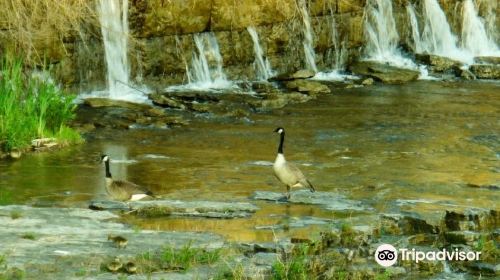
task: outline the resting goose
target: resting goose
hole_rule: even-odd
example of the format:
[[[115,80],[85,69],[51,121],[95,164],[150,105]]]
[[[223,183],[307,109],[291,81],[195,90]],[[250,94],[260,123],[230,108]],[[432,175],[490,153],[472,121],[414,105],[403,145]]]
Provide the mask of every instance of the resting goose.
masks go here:
[[[282,183],[286,185],[287,191],[286,198],[289,199],[290,197],[290,189],[298,187],[305,187],[309,188],[312,193],[316,191],[311,183],[304,175],[296,165],[290,162],[286,161],[283,151],[283,147],[285,135],[285,131],[283,127],[278,127],[274,132],[280,134],[280,141],[277,156],[273,165],[274,172],[276,176]]]
[[[106,176],[105,174],[106,186],[106,190],[109,196],[113,199],[121,201],[134,201],[153,196],[152,192],[145,188],[131,182],[126,181],[122,180],[114,180],[110,172],[109,163],[110,159],[108,155],[103,155],[100,160],[105,163],[105,168]]]

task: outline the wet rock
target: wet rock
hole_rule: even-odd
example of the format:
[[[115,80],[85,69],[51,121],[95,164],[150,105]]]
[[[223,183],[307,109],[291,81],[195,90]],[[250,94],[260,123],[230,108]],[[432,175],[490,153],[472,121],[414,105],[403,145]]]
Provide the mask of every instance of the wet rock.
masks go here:
[[[316,192],[312,193],[308,190],[300,190],[298,191],[292,191],[290,199],[286,202],[293,203],[302,204],[319,205],[327,210],[338,211],[344,211],[348,210],[355,211],[367,211],[374,209],[369,206],[364,204],[360,201],[356,201],[347,199],[343,196],[338,194],[327,192]],[[285,201],[284,193],[280,193],[264,191],[255,191],[252,198],[257,200],[280,201]]]
[[[350,71],[356,74],[367,76],[386,83],[393,84],[399,84],[408,82],[416,80],[420,74],[418,71],[402,68],[400,68],[386,64],[381,63],[372,61],[358,61],[350,66]]]
[[[152,100],[153,104],[165,107],[178,109],[185,110],[187,106],[178,101],[174,99],[161,94],[154,94],[149,97]]]
[[[496,56],[481,56],[479,57],[475,57],[474,59],[475,63],[482,64],[496,64],[496,65],[500,64],[500,57]]]
[[[467,209],[461,212],[455,211],[446,211],[443,222],[446,231],[484,231],[493,230],[497,228],[500,224],[500,214],[497,210],[475,209]]]
[[[373,84],[374,82],[373,78],[368,78],[366,79],[365,79],[360,83],[364,86],[368,86]]]
[[[500,186],[496,185],[479,185],[471,183],[469,183],[464,186],[471,188],[485,189],[494,190],[500,190]]]
[[[5,265],[9,267],[17,267],[24,270],[28,279],[38,279],[38,273],[43,273],[45,279],[69,279],[74,277],[75,270],[70,268],[81,267],[92,259],[92,265],[88,265],[88,277],[94,278],[101,274],[100,267],[116,256],[122,259],[133,259],[138,255],[149,251],[154,252],[162,249],[166,244],[179,249],[190,243],[191,248],[215,249],[222,248],[225,244],[224,240],[218,235],[206,233],[142,231],[137,231],[128,226],[112,221],[119,217],[109,211],[94,211],[86,209],[56,208],[38,208],[12,205],[0,207],[0,242],[2,246],[2,254],[6,253]],[[126,248],[117,248],[107,239],[108,234],[119,235],[129,240]],[[19,217],[11,218],[11,212],[19,213]],[[27,234],[33,235],[32,239],[21,238]]]
[[[196,217],[219,218],[236,218],[249,217],[260,208],[252,204],[243,202],[223,202],[201,201],[189,201],[167,200],[151,200],[149,201],[138,201],[125,203],[112,201],[95,201],[91,202],[89,208],[97,210],[127,210],[134,214],[147,217],[170,216],[187,216]]]
[[[291,228],[300,228],[309,226],[314,225],[326,225],[331,223],[333,221],[330,219],[318,218],[309,216],[301,217],[288,217],[288,215],[284,221],[277,224],[267,225],[259,225],[255,226],[255,229],[260,230],[287,230]]]
[[[409,244],[416,245],[430,245],[435,244],[438,240],[439,236],[436,234],[428,234],[422,233],[424,234],[418,234],[410,236],[408,239]]]
[[[500,65],[475,64],[475,65],[470,66],[470,70],[477,78],[482,79],[500,79]]]
[[[121,100],[117,100],[104,98],[89,98],[84,100],[84,104],[85,104],[93,108],[110,107],[115,107],[124,108],[128,109],[141,111],[142,110],[146,110],[151,108],[151,106],[144,104],[135,103]]]
[[[500,264],[493,264],[481,262],[469,262],[466,264],[466,268],[471,272],[476,275],[493,276],[499,276],[500,274]]]
[[[266,265],[270,266],[273,264],[277,261],[281,259],[281,255],[276,253],[269,253],[259,252],[252,256],[252,262],[258,265]]]
[[[278,81],[287,81],[299,79],[306,79],[311,78],[315,76],[315,72],[310,70],[304,69],[303,70],[299,70],[293,73],[285,73],[272,78],[271,79],[271,80]]]
[[[468,231],[450,231],[444,233],[444,237],[447,242],[451,244],[461,244],[472,245],[481,238],[481,234],[476,232]]]
[[[300,93],[316,94],[325,93],[329,93],[331,92],[328,86],[316,81],[304,80],[296,80],[285,83],[288,90],[302,92]]]
[[[172,115],[172,112],[167,113],[164,109],[147,105],[114,100],[106,101],[108,99],[90,99],[96,101],[95,107],[86,104],[80,105],[77,109],[77,116],[74,122],[75,127],[82,127],[89,126],[95,128],[111,128],[126,129],[138,127],[153,127],[159,124],[162,126],[174,126],[185,125],[188,123],[180,116]]]
[[[399,235],[398,234],[412,235],[422,233],[427,234],[436,234],[440,232],[438,226],[429,224],[428,222],[421,218],[415,213],[410,213],[406,214],[381,214],[381,223],[382,231],[387,233]]]
[[[416,54],[416,61],[429,66],[429,70],[432,72],[453,72],[463,64],[461,62],[445,57],[436,55],[428,54]]]
[[[466,80],[475,80],[476,78],[476,77],[472,72],[467,69],[462,69],[460,68],[456,71],[458,72],[458,76]]]

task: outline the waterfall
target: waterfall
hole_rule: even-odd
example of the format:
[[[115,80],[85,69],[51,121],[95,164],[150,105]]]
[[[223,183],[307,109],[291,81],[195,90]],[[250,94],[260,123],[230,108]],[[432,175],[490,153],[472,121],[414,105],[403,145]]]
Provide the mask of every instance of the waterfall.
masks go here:
[[[463,4],[463,11],[462,9],[463,16],[461,46],[465,49],[469,51],[475,56],[500,56],[500,52],[499,49],[495,43],[487,34],[484,22],[478,15],[476,9],[472,0],[466,0]]]
[[[463,62],[467,64],[471,64],[473,60],[473,56],[469,52],[462,50],[457,47],[457,37],[452,33],[444,12],[443,11],[436,0],[424,0],[423,8],[424,26],[421,37],[422,51],[432,54],[449,57]]]
[[[147,98],[141,92],[136,90],[130,86],[130,69],[127,56],[128,38],[129,31],[128,26],[128,0],[99,0],[98,7],[98,14],[103,38],[107,71],[107,97],[113,99],[117,99],[141,102]]]
[[[331,42],[333,46],[334,51],[333,56],[333,69],[337,71],[341,71],[345,70],[345,66],[347,61],[347,51],[346,42],[341,40],[340,36],[338,32],[335,17],[333,17],[333,13],[331,13],[332,17],[331,24],[331,30],[330,34],[331,38]]]
[[[421,43],[422,45],[420,34],[418,22],[415,11],[414,7],[410,2],[406,7],[408,16],[410,20],[410,24],[412,31],[413,47],[413,51],[416,53],[422,53],[423,49]]]
[[[393,16],[391,0],[368,0],[365,7],[365,20],[364,24],[365,28],[365,34],[367,41],[365,51],[367,60],[371,60],[385,62],[395,66],[409,68],[416,68],[415,64],[408,58],[404,58],[398,48],[399,36],[396,28],[396,24]]]
[[[269,61],[264,57],[262,49],[259,42],[259,37],[254,27],[249,27],[246,28],[252,38],[255,57],[254,66],[256,70],[256,76],[258,80],[266,80],[273,76],[274,74],[271,68]]]
[[[299,1],[299,7],[303,22],[303,35],[304,37],[303,44],[305,59],[307,69],[311,70],[315,72],[319,72],[318,71],[315,60],[315,54],[313,44],[314,46],[314,41],[309,14],[304,0]]]
[[[171,86],[166,89],[170,91],[187,90],[211,90],[235,88],[236,87],[232,82],[228,81],[223,69],[223,61],[217,40],[213,32],[206,32],[208,33],[194,34],[194,41],[196,49],[193,51],[191,63],[191,68],[187,70],[188,81],[188,85],[181,85]]]
[[[498,8],[498,1],[496,0],[480,0],[478,6],[484,5],[485,7],[485,16],[484,14],[485,19],[486,31],[490,39],[494,42],[498,42],[500,39],[498,32],[498,29],[496,25],[497,20],[496,17],[497,13],[496,12]]]
[[[348,75],[344,73],[345,67],[347,60],[347,49],[345,41],[341,41],[340,36],[338,32],[336,23],[333,11],[330,9],[331,18],[332,18],[330,26],[331,26],[330,37],[333,48],[329,53],[328,57],[331,61],[333,68],[331,71],[325,72],[318,72],[313,78],[314,80],[335,81],[343,81],[347,79],[357,79],[358,77],[352,75]]]

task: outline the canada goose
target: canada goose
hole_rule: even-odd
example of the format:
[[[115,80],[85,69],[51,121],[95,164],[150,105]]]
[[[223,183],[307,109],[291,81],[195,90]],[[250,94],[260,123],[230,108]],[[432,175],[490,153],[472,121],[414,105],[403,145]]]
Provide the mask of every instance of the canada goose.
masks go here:
[[[122,201],[133,201],[142,199],[146,197],[151,197],[153,196],[152,192],[147,189],[133,183],[127,181],[119,180],[113,180],[112,176],[110,172],[109,164],[110,158],[106,155],[101,155],[101,161],[105,163],[106,178],[106,190],[108,194],[114,199]]]
[[[112,241],[116,246],[118,248],[124,248],[127,246],[128,242],[129,241],[125,238],[121,236],[117,235],[116,236],[109,234],[108,237],[108,241]]]
[[[106,266],[109,271],[114,273],[121,269],[123,265],[119,258],[115,258],[115,259],[106,265]]]
[[[278,127],[274,132],[280,133],[280,141],[277,156],[273,165],[274,172],[276,176],[280,181],[286,185],[287,189],[287,193],[286,198],[289,199],[290,197],[290,188],[301,187],[305,187],[309,188],[312,193],[316,191],[311,183],[304,175],[297,166],[292,163],[286,161],[283,151],[283,147],[285,135],[285,131],[283,127]]]

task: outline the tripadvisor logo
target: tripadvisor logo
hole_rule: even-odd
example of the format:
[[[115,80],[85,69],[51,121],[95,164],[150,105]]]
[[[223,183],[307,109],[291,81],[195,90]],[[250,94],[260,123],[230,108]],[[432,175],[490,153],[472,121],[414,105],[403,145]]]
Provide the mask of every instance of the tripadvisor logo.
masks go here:
[[[377,263],[385,267],[391,266],[395,264],[399,256],[404,261],[409,260],[418,263],[423,260],[434,261],[442,261],[446,260],[451,261],[475,261],[479,260],[481,252],[468,251],[470,252],[460,251],[456,248],[454,250],[450,251],[443,249],[439,251],[419,251],[413,248],[411,250],[404,248],[398,250],[390,244],[382,244],[377,249],[374,256]]]

